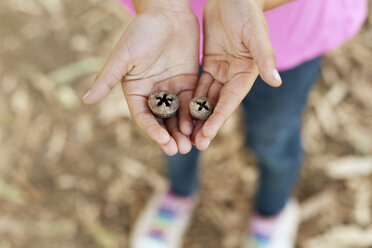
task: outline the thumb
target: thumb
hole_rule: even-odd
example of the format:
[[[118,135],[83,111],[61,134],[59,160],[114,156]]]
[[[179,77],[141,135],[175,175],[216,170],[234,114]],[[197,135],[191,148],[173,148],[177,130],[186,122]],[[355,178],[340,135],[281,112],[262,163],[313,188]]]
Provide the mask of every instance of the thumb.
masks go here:
[[[269,33],[266,21],[264,16],[262,10],[258,10],[253,12],[254,18],[251,18],[251,21],[246,23],[243,28],[242,33],[242,37],[244,45],[248,48],[258,67],[259,72],[261,77],[265,82],[271,86],[276,87],[280,86],[283,83],[276,67],[276,60],[274,52],[269,37]]]
[[[129,59],[129,53],[124,44],[123,46],[119,40],[118,45],[114,48],[109,58],[103,68],[99,73],[95,79],[94,83],[90,90],[85,94],[82,100],[86,104],[94,104],[102,100],[114,87],[130,70],[128,63]]]

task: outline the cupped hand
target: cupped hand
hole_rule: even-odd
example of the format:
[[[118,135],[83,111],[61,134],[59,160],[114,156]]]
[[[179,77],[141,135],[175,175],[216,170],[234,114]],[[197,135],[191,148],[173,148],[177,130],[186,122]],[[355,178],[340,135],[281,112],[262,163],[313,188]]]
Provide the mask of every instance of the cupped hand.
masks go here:
[[[215,110],[206,122],[198,121],[195,126],[191,139],[199,150],[203,150],[207,148],[210,142],[216,135],[218,131],[231,114],[236,110],[243,99],[248,93],[259,73],[264,81],[270,85],[276,87],[281,85],[281,80],[278,72],[276,68],[276,63],[274,53],[269,38],[267,25],[263,13],[263,3],[259,0],[209,0],[205,6],[204,15],[204,42],[203,71],[194,94],[196,96],[207,96],[215,105]]]
[[[192,147],[188,136],[192,134],[193,126],[192,120],[189,114],[188,106],[196,85],[199,66],[199,28],[197,20],[190,10],[174,10],[158,7],[152,7],[138,15],[129,25],[124,32],[120,40],[115,47],[103,69],[96,78],[94,84],[83,100],[85,104],[93,104],[103,99],[120,80],[124,94],[134,121],[166,154],[173,155],[177,153],[188,153]],[[168,90],[177,95],[180,101],[180,107],[177,115],[164,121],[154,117],[147,105],[147,99],[150,94],[162,90]]]

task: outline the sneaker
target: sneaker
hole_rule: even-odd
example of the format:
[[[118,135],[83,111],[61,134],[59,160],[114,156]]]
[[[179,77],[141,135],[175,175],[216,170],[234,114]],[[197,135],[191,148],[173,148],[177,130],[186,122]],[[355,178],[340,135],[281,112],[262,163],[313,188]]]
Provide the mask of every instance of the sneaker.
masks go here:
[[[266,217],[256,214],[252,217],[251,222],[251,229],[247,242],[246,240],[245,248],[293,248],[295,245],[295,241],[298,228],[299,224],[300,213],[299,206],[295,200],[290,200],[286,205],[282,211],[276,215],[272,217]]]
[[[140,216],[136,223],[132,235],[130,248],[181,248],[184,234],[190,222],[191,217],[197,203],[197,197],[193,196],[183,197],[175,194],[168,190],[156,194],[150,201],[145,209]]]

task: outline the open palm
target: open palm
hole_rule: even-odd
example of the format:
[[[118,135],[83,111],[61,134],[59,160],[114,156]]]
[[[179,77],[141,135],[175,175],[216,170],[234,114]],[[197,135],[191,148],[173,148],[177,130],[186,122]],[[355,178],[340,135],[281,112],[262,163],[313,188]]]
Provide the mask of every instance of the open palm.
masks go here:
[[[243,99],[248,93],[259,73],[268,84],[275,86],[279,86],[281,81],[276,69],[275,57],[273,51],[269,38],[267,26],[262,9],[255,0],[209,0],[204,11],[204,43],[203,72],[199,80],[198,85],[195,91],[195,96],[207,96],[216,106],[214,112],[206,122],[198,121],[194,129],[192,137],[193,143],[201,150],[206,149],[219,130],[227,119],[237,108]]]
[[[191,12],[181,11],[174,12],[160,8],[150,10],[136,17],[129,25],[124,32],[103,69],[97,77],[94,85],[83,101],[88,104],[92,104],[98,102],[106,96],[119,80],[121,81],[124,93],[132,116],[137,125],[169,155],[173,155],[178,152],[183,153],[189,152],[191,148],[191,143],[188,137],[192,132],[193,128],[192,120],[189,114],[188,104],[192,97],[196,85],[199,65],[198,61],[199,53],[198,49],[199,37],[198,23],[195,17]],[[165,121],[155,118],[147,106],[147,99],[150,94],[162,90],[169,90],[178,96],[180,101],[180,107],[177,115]]]

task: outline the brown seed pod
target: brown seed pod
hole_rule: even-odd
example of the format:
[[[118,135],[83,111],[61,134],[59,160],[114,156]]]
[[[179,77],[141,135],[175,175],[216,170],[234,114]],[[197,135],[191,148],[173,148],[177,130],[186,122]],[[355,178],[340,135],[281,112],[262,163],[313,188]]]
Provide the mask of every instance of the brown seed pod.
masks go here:
[[[168,91],[160,91],[158,92],[153,94],[149,96],[148,101],[148,105],[152,113],[156,116],[164,119],[169,118],[174,115],[177,111],[179,107],[179,101],[178,97],[174,94]]]
[[[197,119],[204,120],[208,119],[209,116],[213,113],[214,107],[212,103],[208,98],[203,96],[198,96],[200,97],[194,97],[190,102],[189,106],[191,115],[195,118]]]

